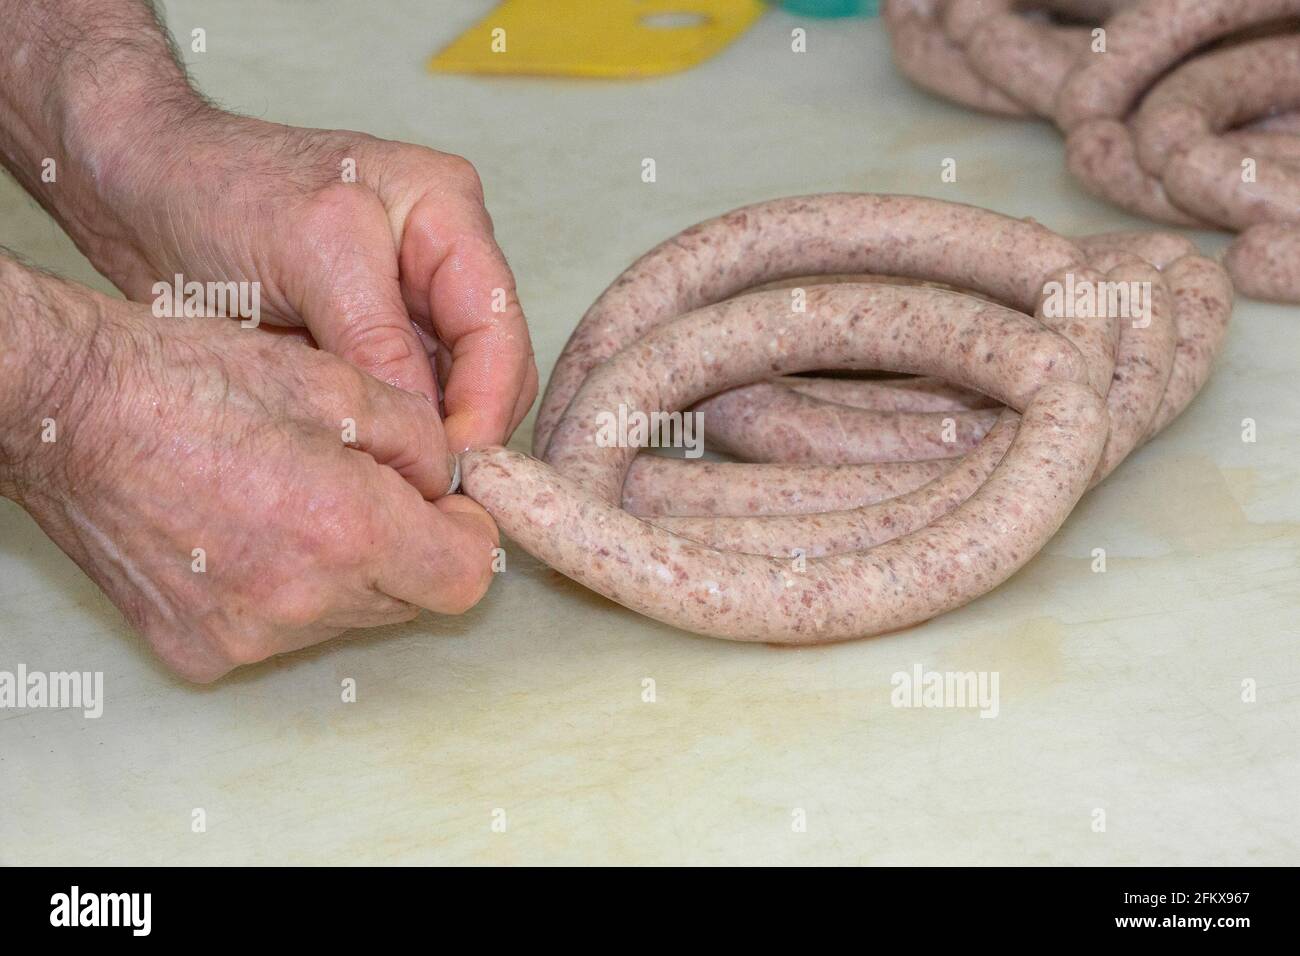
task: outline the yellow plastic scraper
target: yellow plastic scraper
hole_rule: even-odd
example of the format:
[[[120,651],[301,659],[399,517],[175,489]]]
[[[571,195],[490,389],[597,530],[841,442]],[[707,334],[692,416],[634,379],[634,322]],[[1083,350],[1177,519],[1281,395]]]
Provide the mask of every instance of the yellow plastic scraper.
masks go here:
[[[749,27],[766,8],[762,0],[507,0],[431,59],[428,67],[433,71],[488,74],[520,74],[615,78],[659,75],[687,69],[717,53]]]

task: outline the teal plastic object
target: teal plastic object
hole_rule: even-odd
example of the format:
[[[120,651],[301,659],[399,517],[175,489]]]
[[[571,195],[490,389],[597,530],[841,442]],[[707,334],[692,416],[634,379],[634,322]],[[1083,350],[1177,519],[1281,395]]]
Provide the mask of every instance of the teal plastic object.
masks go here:
[[[878,14],[879,0],[784,0],[779,5],[791,13],[826,18],[857,16],[874,16]]]

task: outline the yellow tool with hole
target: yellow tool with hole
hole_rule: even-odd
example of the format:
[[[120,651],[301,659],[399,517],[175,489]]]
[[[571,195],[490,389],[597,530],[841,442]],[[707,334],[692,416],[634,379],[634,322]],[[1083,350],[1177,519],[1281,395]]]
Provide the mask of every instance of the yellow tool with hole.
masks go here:
[[[660,75],[688,69],[720,51],[749,27],[766,9],[762,0],[507,0],[429,60],[429,69],[440,72],[624,78]]]

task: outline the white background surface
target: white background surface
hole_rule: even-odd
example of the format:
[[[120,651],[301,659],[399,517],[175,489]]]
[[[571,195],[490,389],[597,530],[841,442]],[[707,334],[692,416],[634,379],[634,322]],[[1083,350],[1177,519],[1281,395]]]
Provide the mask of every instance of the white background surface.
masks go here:
[[[638,617],[562,578],[516,549],[485,601],[470,614],[363,633],[240,672],[211,687],[191,687],[166,674],[91,583],[11,503],[0,503],[0,669],[104,670],[107,703],[99,721],[68,711],[0,711],[0,863],[466,862],[1299,863],[1296,815],[1300,726],[1300,480],[1300,310],[1241,301],[1217,373],[1191,409],[1084,501],[1050,545],[1008,584],[964,609],[902,634],[798,652],[700,639]],[[718,58],[682,75],[631,83],[430,76],[423,61],[493,5],[486,2],[182,2],[165,5],[175,34],[206,28],[209,52],[187,57],[200,87],[230,108],[290,124],[358,129],[463,153],[479,166],[500,239],[516,271],[544,377],[584,309],[634,256],[687,225],[744,203],[786,194],[842,190],[921,193],[1035,217],[1063,233],[1136,226],[1068,181],[1051,128],[970,114],[914,91],[893,72],[877,21],[810,22],[807,54],[788,51],[793,18],[773,12]],[[920,662],[926,669],[999,671],[1002,713],[990,721],[971,711],[891,708],[890,675]],[[0,240],[43,266],[108,289],[34,203],[6,180],[0,183]],[[658,183],[640,182],[641,158],[657,159]],[[940,161],[957,159],[958,183],[940,183]],[[1109,552],[1106,574],[1089,571],[1094,547]],[[358,702],[340,702],[340,681],[356,678]],[[1258,442],[1241,442],[1242,418],[1257,420]],[[207,833],[190,832],[192,809],[207,811]],[[1241,701],[1244,678],[1258,682],[1258,702]],[[645,677],[657,681],[657,703],[640,700]],[[493,809],[506,810],[507,832],[491,832]],[[807,812],[807,833],[792,832],[794,809]],[[1092,830],[1095,808],[1106,811],[1106,832]],[[526,449],[531,419],[513,443]],[[1222,238],[1196,236],[1211,251]]]

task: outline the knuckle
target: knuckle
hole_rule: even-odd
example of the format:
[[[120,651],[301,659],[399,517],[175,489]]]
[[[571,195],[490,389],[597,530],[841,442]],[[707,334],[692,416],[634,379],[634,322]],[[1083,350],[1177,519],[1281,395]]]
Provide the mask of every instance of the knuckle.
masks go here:
[[[331,430],[344,428],[344,419],[353,419],[360,430],[365,417],[371,413],[373,401],[366,373],[344,356],[313,350],[313,362],[297,371],[298,394],[317,420],[328,425]]]
[[[228,660],[221,647],[207,635],[196,641],[190,635],[182,634],[178,629],[151,622],[147,624],[136,624],[135,628],[145,639],[167,668],[187,681],[200,684],[210,683],[223,676],[236,666],[234,662]]]
[[[339,356],[355,366],[367,371],[385,369],[408,361],[416,354],[412,333],[386,322],[357,320],[349,323],[340,330],[337,345]]]
[[[481,177],[472,162],[461,156],[454,154],[443,154],[444,178],[463,192],[482,202],[483,198],[483,187]]]
[[[270,624],[278,630],[295,631],[308,628],[317,622],[325,612],[325,603],[317,597],[302,589],[289,589],[281,588],[273,597],[266,611],[266,616]]]
[[[271,653],[268,642],[260,626],[252,623],[229,623],[211,632],[210,641],[221,658],[233,668],[259,662],[266,659]]]
[[[397,402],[385,406],[385,414],[390,415],[389,426],[400,430],[402,437],[400,446],[385,448],[382,460],[384,467],[375,477],[381,497],[395,504],[403,500],[418,501],[421,496],[416,486],[429,473],[444,474],[447,468],[447,453],[445,445],[439,447],[432,423],[436,413],[429,402],[412,393],[400,392]],[[446,489],[438,488],[433,492],[439,494]],[[442,481],[450,480],[450,474],[446,474]]]

